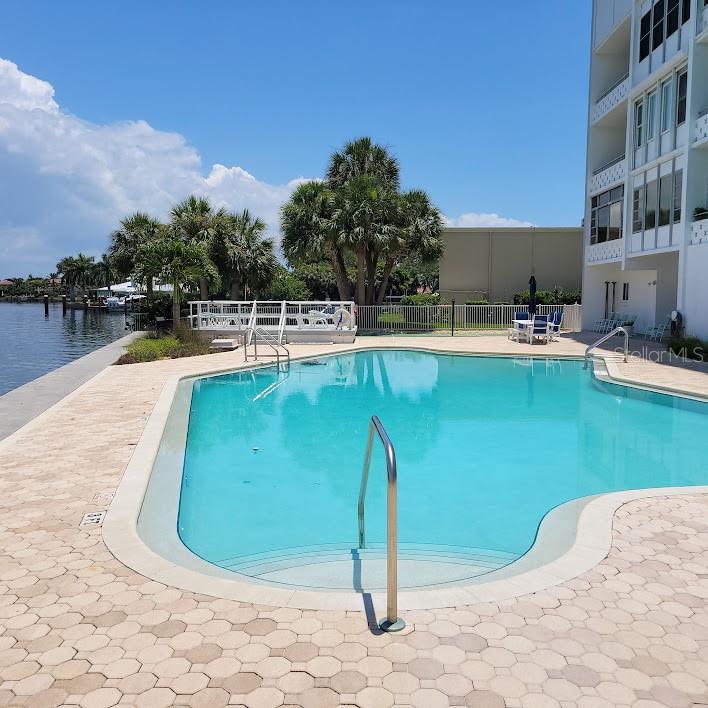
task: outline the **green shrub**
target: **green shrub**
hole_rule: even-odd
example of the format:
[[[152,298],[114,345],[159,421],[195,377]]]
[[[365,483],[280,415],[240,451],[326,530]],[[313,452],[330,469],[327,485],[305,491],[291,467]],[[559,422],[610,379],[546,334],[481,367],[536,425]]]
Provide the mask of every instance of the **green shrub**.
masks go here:
[[[169,358],[178,358],[201,355],[210,353],[209,343],[201,338],[197,331],[181,324],[174,333],[166,334],[155,332],[150,332],[129,344],[126,353],[117,360],[115,364],[127,364],[149,362]]]
[[[486,299],[481,299],[477,300],[471,300],[465,301],[465,305],[488,305],[490,304],[488,300]]]
[[[684,356],[687,358],[699,361],[704,361],[708,350],[708,342],[694,336],[671,337],[667,343],[667,349],[677,356]]]
[[[434,306],[441,304],[439,294],[435,293],[420,293],[418,294],[402,296],[400,303],[402,305]]]
[[[573,304],[581,302],[581,291],[578,289],[570,289],[568,290],[558,289],[552,290],[538,290],[536,293],[536,303],[539,305],[552,305]],[[529,305],[529,290],[527,289],[514,295],[514,305]]]

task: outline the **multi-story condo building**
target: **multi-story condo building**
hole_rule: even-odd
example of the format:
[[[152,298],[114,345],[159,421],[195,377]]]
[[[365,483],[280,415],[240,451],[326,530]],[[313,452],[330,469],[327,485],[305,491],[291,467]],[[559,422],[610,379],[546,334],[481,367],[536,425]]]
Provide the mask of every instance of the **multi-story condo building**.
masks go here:
[[[708,217],[708,189],[708,0],[593,0],[593,17],[588,124],[583,286],[583,327],[613,312],[636,315],[635,330],[660,325],[675,309],[681,313],[686,332],[708,338]]]

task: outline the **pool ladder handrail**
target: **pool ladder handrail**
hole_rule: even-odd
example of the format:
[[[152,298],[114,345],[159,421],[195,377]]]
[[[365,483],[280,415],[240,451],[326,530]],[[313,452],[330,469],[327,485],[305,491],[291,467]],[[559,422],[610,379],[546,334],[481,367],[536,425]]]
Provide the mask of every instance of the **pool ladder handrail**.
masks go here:
[[[387,473],[387,615],[379,624],[381,630],[389,632],[396,632],[402,630],[405,626],[405,621],[398,616],[397,597],[397,467],[395,449],[383,425],[378,417],[374,415],[371,419],[361,481],[358,505],[359,547],[365,549],[365,501],[375,432],[379,436],[385,450]]]
[[[591,351],[612,337],[620,333],[624,334],[624,348],[623,359],[626,364],[628,359],[629,337],[629,332],[622,326],[618,326],[587,347],[585,352],[584,361],[584,368],[588,368],[588,362]]]
[[[290,353],[286,346],[280,342],[269,332],[252,324],[248,329],[244,339],[244,360],[248,362],[248,346],[252,341],[254,348],[254,360],[258,360],[257,344],[260,337],[275,353],[277,367],[280,372],[280,364],[281,350],[286,355],[287,369],[289,372],[290,364]]]

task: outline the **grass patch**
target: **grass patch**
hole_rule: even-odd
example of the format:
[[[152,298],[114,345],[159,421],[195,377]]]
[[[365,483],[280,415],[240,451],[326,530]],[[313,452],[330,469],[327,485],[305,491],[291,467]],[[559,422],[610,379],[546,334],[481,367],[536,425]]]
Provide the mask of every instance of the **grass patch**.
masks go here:
[[[211,353],[209,342],[202,340],[196,331],[188,327],[181,326],[174,332],[150,332],[129,344],[126,352],[117,360],[116,364],[129,364],[202,355]]]

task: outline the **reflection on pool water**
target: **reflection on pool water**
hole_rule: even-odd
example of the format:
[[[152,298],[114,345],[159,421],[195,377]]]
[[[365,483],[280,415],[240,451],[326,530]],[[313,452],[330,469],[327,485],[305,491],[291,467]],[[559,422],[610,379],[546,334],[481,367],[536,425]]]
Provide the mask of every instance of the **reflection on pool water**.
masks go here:
[[[373,542],[369,555],[357,553],[357,502],[369,417],[379,415],[396,448],[399,471],[399,534],[403,587],[464,580],[509,563],[530,549],[542,517],[555,506],[578,497],[623,489],[704,484],[707,477],[702,463],[708,404],[600,382],[577,361],[537,360],[447,355],[384,349],[321,358],[319,364],[293,363],[288,373],[276,372],[274,367],[199,379],[193,387],[178,520],[179,537],[191,551],[214,564],[275,582],[316,587],[350,587],[361,580],[350,574],[359,557],[381,560],[385,538],[385,477],[382,447],[376,446],[367,499],[367,538]]]

